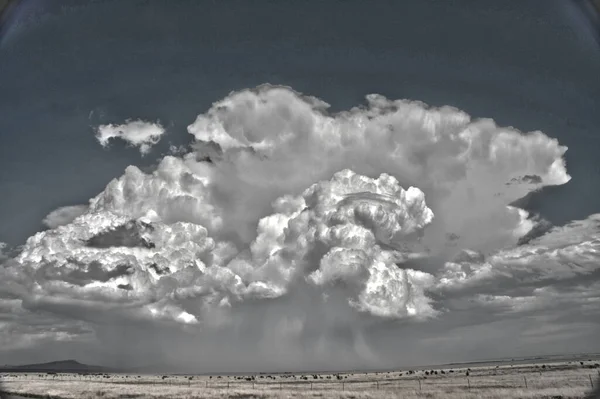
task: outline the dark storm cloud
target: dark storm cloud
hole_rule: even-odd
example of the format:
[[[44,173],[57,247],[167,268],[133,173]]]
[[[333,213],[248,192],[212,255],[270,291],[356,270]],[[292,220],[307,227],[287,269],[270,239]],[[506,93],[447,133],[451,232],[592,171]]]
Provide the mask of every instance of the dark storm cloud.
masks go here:
[[[152,231],[152,226],[144,223],[137,223],[133,221],[112,229],[96,234],[85,241],[85,245],[95,248],[124,247],[136,247],[151,248],[155,245],[150,241],[142,237],[141,231],[146,230]]]
[[[38,279],[49,280],[58,280],[63,281],[80,286],[84,286],[94,282],[107,282],[117,277],[130,275],[134,272],[130,266],[124,265],[118,265],[113,268],[106,268],[98,261],[93,261],[88,264],[85,264],[75,259],[69,259],[69,266],[61,266],[51,263],[46,264],[40,267],[36,272]]]

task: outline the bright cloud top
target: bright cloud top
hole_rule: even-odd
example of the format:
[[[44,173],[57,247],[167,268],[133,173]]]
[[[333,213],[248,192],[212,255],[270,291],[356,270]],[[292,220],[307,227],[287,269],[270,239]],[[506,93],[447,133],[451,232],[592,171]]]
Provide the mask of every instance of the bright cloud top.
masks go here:
[[[562,230],[554,230],[522,247],[516,244],[535,227],[536,221],[510,203],[543,186],[564,184],[569,181],[563,156],[567,148],[540,132],[525,133],[495,125],[492,120],[472,120],[466,113],[450,107],[431,108],[422,103],[368,95],[366,106],[331,115],[325,102],[284,87],[266,86],[237,92],[216,103],[187,128],[194,137],[193,150],[179,157],[167,155],[151,174],[130,166],[79,212],[56,211],[74,217],[28,239],[18,256],[4,268],[0,288],[32,309],[45,309],[96,326],[115,320],[155,321],[194,329],[203,337],[221,331],[252,331],[256,340],[268,339],[270,349],[285,341],[285,350],[311,342],[315,356],[325,353],[322,346],[341,325],[353,332],[352,351],[369,358],[364,342],[370,323],[385,320],[431,320],[453,312],[453,298],[473,296],[484,308],[496,303],[513,307],[526,301],[510,290],[524,272],[531,274],[531,280],[520,280],[523,285],[573,281],[598,269],[593,261],[574,269],[568,259],[597,259],[598,225],[595,218],[564,229],[578,233],[582,240],[565,242]],[[103,145],[112,137],[121,137],[145,151],[165,132],[157,125],[132,121],[126,125],[100,127],[99,139]],[[497,280],[505,282],[506,292],[491,290]],[[213,338],[212,345],[225,351],[232,348],[232,340],[220,347]],[[527,301],[542,293],[530,290]]]
[[[118,138],[126,142],[131,145],[139,148],[142,155],[148,154],[152,146],[158,143],[165,130],[159,123],[154,123],[139,120],[135,121],[128,121],[124,124],[118,125],[111,124],[98,126],[96,137],[100,144],[104,147],[108,146],[110,140]]]

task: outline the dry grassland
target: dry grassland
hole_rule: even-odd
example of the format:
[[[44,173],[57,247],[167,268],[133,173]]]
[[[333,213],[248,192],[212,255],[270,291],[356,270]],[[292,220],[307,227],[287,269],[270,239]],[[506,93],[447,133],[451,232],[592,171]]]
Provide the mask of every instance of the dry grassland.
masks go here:
[[[600,375],[598,360],[585,362],[567,362],[540,364],[509,365],[463,368],[442,368],[423,370],[361,373],[311,374],[284,374],[233,376],[174,376],[108,374],[96,375],[56,374],[4,374],[2,378],[5,391],[27,397],[49,397],[57,399],[126,398],[182,399],[201,398],[260,399],[265,398],[352,398],[361,399],[408,398],[437,398],[460,399],[497,398],[507,399],[516,398],[584,398]]]

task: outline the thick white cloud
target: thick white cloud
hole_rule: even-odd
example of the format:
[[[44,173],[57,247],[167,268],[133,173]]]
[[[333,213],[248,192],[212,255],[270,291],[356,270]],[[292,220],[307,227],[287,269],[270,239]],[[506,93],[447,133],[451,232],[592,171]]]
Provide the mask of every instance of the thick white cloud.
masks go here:
[[[103,147],[107,147],[111,139],[118,138],[133,146],[139,147],[141,154],[144,155],[148,153],[153,145],[158,143],[165,130],[160,123],[153,123],[140,120],[134,121],[126,121],[126,123],[118,125],[111,124],[98,126],[96,137],[99,142]]]
[[[73,206],[67,206],[56,209],[51,212],[43,219],[43,223],[49,228],[53,229],[59,226],[65,225],[70,223],[76,218],[88,210],[88,205],[75,205]]]
[[[248,248],[231,251],[233,244],[225,242],[216,243],[208,234],[206,228],[196,223],[175,221],[154,202],[142,206],[120,207],[121,214],[116,213],[106,195],[93,199],[90,211],[69,224],[31,237],[17,258],[18,262],[42,273],[57,287],[77,297],[95,294],[98,300],[108,301],[129,298],[149,298],[158,291],[163,296],[195,296],[201,309],[210,306],[230,306],[236,302],[254,298],[274,298],[285,294],[299,277],[321,287],[341,281],[353,287],[346,293],[351,304],[357,308],[376,315],[398,317],[433,313],[421,289],[433,282],[421,272],[400,269],[396,264],[408,255],[396,250],[380,248],[404,240],[410,240],[432,220],[434,214],[425,204],[423,192],[415,188],[402,189],[394,178],[385,174],[374,180],[345,170],[335,174],[331,180],[314,184],[299,197],[283,197],[274,202],[274,214],[259,220],[257,237]],[[190,309],[167,300],[150,308],[157,314],[169,308],[168,316],[184,322],[203,318],[203,312],[190,313]],[[178,193],[172,192],[171,200],[178,204]],[[108,185],[120,193],[116,181]],[[220,257],[220,248],[231,253]],[[152,195],[148,199],[155,201],[161,197]],[[161,276],[168,276],[169,284]],[[190,208],[190,217],[196,208]],[[159,176],[164,164],[157,171]]]
[[[562,158],[567,148],[540,132],[525,133],[495,125],[492,120],[472,120],[466,113],[450,107],[431,108],[421,103],[369,95],[366,106],[328,115],[328,104],[285,87],[264,86],[234,93],[215,104],[188,128],[195,139],[190,154],[165,156],[151,174],[131,165],[90,202],[89,209],[66,224],[30,237],[17,256],[0,268],[0,294],[23,303],[23,312],[42,311],[72,322],[106,340],[115,325],[167,337],[177,331],[179,345],[157,341],[169,347],[168,359],[189,359],[200,353],[188,346],[207,342],[226,367],[228,361],[252,362],[258,352],[280,367],[292,365],[277,359],[295,359],[297,365],[322,364],[344,352],[365,362],[376,358],[374,336],[383,323],[465,323],[465,308],[482,317],[530,312],[545,300],[568,307],[578,302],[564,295],[593,297],[585,279],[598,273],[598,216],[558,229],[518,247],[519,239],[536,228],[537,219],[509,204],[537,189],[570,181]],[[150,145],[161,135],[119,133],[133,144]],[[134,350],[146,354],[152,344]]]
[[[423,192],[413,186],[406,191],[399,186],[396,179],[384,173],[377,179],[371,179],[357,174],[347,169],[335,174],[330,181],[315,184],[305,191],[300,198],[284,197],[274,203],[277,213],[261,220],[257,237],[250,247],[252,255],[251,263],[259,268],[259,273],[265,276],[275,276],[278,281],[290,281],[300,271],[310,283],[323,287],[341,282],[350,295],[352,306],[379,316],[407,316],[433,313],[420,288],[427,280],[423,274],[412,270],[401,270],[397,264],[401,263],[406,255],[400,251],[387,249],[392,242],[410,241],[430,223],[434,214],[425,204]]]
[[[426,232],[427,245],[438,251],[442,250],[448,234],[458,236],[456,245],[487,251],[516,242],[514,231],[522,221],[522,214],[505,206],[542,186],[566,183],[569,179],[562,156],[567,149],[540,132],[522,133],[514,129],[497,127],[492,120],[472,120],[466,113],[450,107],[430,108],[421,103],[404,100],[390,100],[378,95],[367,95],[367,106],[333,115],[326,114],[327,104],[311,97],[305,97],[286,88],[263,86],[256,89],[238,92],[217,103],[205,114],[200,115],[188,129],[198,141],[196,149],[212,154],[218,164],[214,171],[215,192],[227,198],[229,209],[224,227],[235,226],[236,233],[246,241],[252,238],[257,214],[267,214],[266,204],[283,195],[299,193],[315,181],[325,180],[340,170],[347,168],[371,178],[385,172],[395,177],[403,187],[415,186],[424,191],[436,216],[433,227]],[[217,143],[222,151],[215,151],[208,145],[209,141]],[[495,229],[482,229],[481,225],[493,225]]]

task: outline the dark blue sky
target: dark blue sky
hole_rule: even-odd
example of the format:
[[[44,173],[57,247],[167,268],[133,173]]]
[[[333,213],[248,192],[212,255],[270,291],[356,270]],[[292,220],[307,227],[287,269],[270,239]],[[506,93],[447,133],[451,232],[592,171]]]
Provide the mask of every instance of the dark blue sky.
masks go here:
[[[335,111],[361,104],[366,94],[379,93],[388,97],[420,100],[433,105],[453,105],[477,117],[491,117],[500,125],[511,125],[525,131],[540,129],[569,147],[567,160],[572,182],[550,190],[531,204],[556,224],[600,211],[600,169],[597,157],[600,146],[600,55],[597,44],[577,12],[566,0],[445,1],[429,0],[384,1],[280,1],[276,2],[216,1],[23,1],[3,30],[0,57],[0,241],[18,245],[42,227],[42,217],[57,207],[86,202],[130,164],[151,166],[170,143],[189,143],[186,126],[228,92],[265,83],[284,84],[329,102]],[[108,152],[95,141],[93,127],[103,123],[119,123],[128,118],[160,120],[169,134],[145,159],[134,149],[117,144]]]

